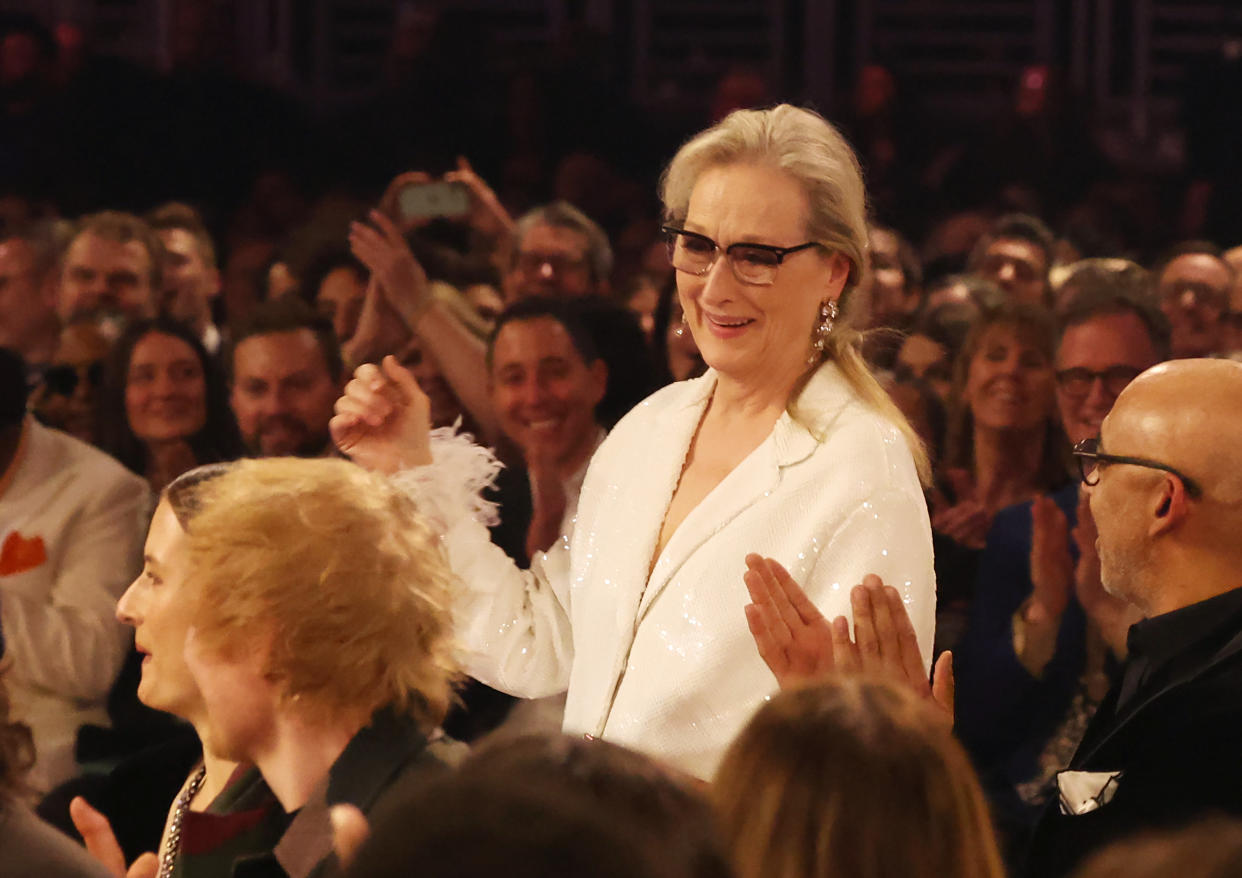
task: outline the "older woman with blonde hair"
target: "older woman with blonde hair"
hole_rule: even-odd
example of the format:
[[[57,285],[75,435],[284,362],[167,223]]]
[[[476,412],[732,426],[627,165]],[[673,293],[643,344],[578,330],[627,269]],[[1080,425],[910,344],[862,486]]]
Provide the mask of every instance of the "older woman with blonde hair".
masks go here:
[[[944,716],[905,686],[866,677],[829,677],[816,685],[782,691],[761,708],[726,752],[710,792],[738,878],[829,878],[833,876],[867,876],[871,878],[1003,878],[1003,868],[985,800],[973,769]]]
[[[702,778],[710,777],[725,746],[777,683],[753,647],[744,612],[746,555],[754,552],[789,569],[827,616],[850,615],[849,586],[874,572],[901,590],[928,664],[935,608],[930,529],[919,482],[926,460],[911,429],[867,370],[839,301],[860,280],[867,244],[865,193],[857,160],[837,130],[813,112],[784,105],[769,110],[736,112],[683,145],[664,175],[665,232],[685,323],[709,369],[703,376],[667,386],[633,409],[603,442],[589,465],[572,534],[522,572],[491,544],[461,486],[470,482],[454,461],[469,457],[444,437],[429,437],[426,397],[394,360],[359,368],[339,404],[331,427],[339,447],[363,466],[398,475],[444,530],[450,561],[461,582],[458,621],[468,673],[494,687],[529,698],[568,690],[564,729],[634,747]],[[533,427],[553,428],[556,412],[530,412]]]

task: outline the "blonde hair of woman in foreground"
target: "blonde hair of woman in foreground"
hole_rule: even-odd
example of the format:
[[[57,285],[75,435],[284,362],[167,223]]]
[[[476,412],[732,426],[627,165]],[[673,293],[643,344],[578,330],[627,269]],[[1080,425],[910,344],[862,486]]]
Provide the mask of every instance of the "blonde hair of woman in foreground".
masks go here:
[[[724,839],[739,878],[822,878],[851,875],[857,878],[1002,878],[1004,872],[986,802],[972,767],[945,718],[925,699],[897,684],[873,678],[832,676],[815,685],[781,691],[757,712],[727,751],[711,789]]]

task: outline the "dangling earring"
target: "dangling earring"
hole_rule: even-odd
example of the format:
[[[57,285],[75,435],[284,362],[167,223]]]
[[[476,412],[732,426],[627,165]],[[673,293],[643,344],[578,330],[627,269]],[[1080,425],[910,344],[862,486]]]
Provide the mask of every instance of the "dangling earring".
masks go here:
[[[828,300],[821,303],[819,314],[819,320],[816,325],[813,334],[812,352],[808,358],[808,365],[814,365],[822,359],[824,350],[838,314],[838,306],[836,300]]]
[[[678,338],[684,337],[688,327],[684,314],[684,312],[678,324],[673,331],[673,335]]]

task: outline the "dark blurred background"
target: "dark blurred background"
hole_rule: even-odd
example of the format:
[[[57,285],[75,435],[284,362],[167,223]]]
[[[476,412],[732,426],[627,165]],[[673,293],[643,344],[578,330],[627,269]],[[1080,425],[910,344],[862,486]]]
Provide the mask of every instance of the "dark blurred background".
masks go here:
[[[68,216],[105,206],[138,210],[175,198],[200,206],[225,250],[237,237],[284,233],[325,197],[373,198],[395,173],[409,168],[441,173],[465,154],[515,213],[556,193],[573,201],[617,235],[642,216],[653,216],[657,174],[680,140],[732,108],[788,100],[815,106],[843,127],[863,158],[877,218],[920,240],[932,225],[957,211],[1023,209],[1059,223],[1084,210],[1136,253],[1150,252],[1165,241],[1203,234],[1227,246],[1242,239],[1229,207],[1240,140],[1237,107],[1242,14],[1236,1],[1080,0],[857,0],[491,0],[400,2],[376,0],[0,0],[6,35],[0,47],[0,195]]]

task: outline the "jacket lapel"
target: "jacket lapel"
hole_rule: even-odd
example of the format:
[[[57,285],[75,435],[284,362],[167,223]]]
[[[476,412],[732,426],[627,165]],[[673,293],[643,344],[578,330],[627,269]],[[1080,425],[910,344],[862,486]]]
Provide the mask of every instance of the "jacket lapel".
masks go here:
[[[779,480],[779,472],[770,438],[759,445],[688,514],[673,534],[656,562],[642,595],[637,614],[630,617],[636,630],[654,602],[693,553],[746,509],[775,487]]]
[[[776,489],[783,469],[803,461],[813,453],[820,441],[802,421],[809,420],[812,428],[821,434],[840,411],[848,396],[841,385],[842,379],[834,365],[825,365],[811,378],[799,399],[800,417],[797,421],[787,412],[782,414],[769,437],[754,450],[689,513],[672,536],[654,567],[641,597],[637,613],[631,617],[635,631],[651,606],[690,557],[745,510]],[[674,488],[670,487],[662,509],[667,509]]]
[[[601,695],[575,707],[583,717],[594,717],[595,735],[603,733],[625,670],[627,658],[644,617],[686,562],[715,535],[780,483],[782,469],[809,458],[836,417],[853,396],[837,368],[830,363],[818,370],[800,396],[797,420],[784,413],[771,434],[686,517],[657,560],[652,557],[691,442],[717,381],[713,370],[690,384],[683,401],[660,415],[659,433],[636,445],[630,462],[634,478],[622,484],[595,486],[597,505],[611,505],[617,510],[608,517],[628,521],[632,531],[622,539],[616,534],[594,534],[588,529],[574,534],[576,555],[585,561],[574,582],[592,581],[591,607],[603,607],[609,594],[616,605],[612,626],[591,614],[575,612],[575,646],[580,646],[587,637],[597,655],[612,655],[611,663],[594,671],[592,682]],[[593,580],[591,566],[610,573]]]
[[[1113,739],[1125,731],[1131,723],[1153,704],[1171,692],[1209,672],[1219,664],[1242,652],[1242,632],[1241,630],[1205,661],[1170,681],[1129,708],[1121,715],[1110,721],[1108,727],[1100,730],[1098,736],[1092,736],[1090,727],[1080,750],[1072,761],[1074,765],[1079,765],[1091,759]],[[1121,684],[1120,678],[1101,707],[1114,704]]]
[[[653,575],[653,558],[665,515],[679,480],[691,442],[715,386],[715,373],[710,371],[694,382],[681,406],[666,413],[661,422],[659,434],[649,437],[649,442],[669,449],[672,453],[660,454],[649,446],[639,449],[633,464],[634,477],[627,485],[609,487],[613,500],[624,502],[629,511],[628,518],[635,530],[633,540],[616,540],[615,535],[608,535],[614,551],[625,552],[625,558],[616,558],[612,567],[619,572],[613,584],[616,589],[616,629],[624,644],[632,639],[641,602]],[[629,574],[620,574],[624,568]]]

